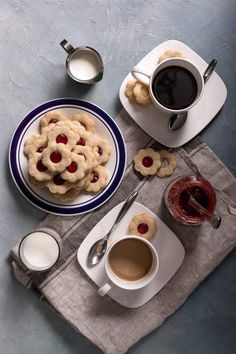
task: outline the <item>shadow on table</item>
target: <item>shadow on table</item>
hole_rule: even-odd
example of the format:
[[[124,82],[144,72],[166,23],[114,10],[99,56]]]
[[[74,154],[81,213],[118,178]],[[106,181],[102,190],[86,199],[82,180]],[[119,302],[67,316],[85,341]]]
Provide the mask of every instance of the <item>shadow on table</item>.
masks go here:
[[[60,83],[53,93],[54,93],[54,97],[66,97],[83,98],[89,92],[90,92],[95,89],[95,85],[91,85],[83,84],[76,82],[66,75],[64,79],[64,81],[60,82]]]

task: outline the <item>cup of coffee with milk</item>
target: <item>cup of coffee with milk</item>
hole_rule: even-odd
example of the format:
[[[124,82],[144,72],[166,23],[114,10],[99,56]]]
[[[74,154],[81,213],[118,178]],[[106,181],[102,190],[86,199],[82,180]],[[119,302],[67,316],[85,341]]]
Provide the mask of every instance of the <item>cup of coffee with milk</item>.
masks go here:
[[[65,39],[59,43],[65,51],[66,51],[68,55],[66,61],[66,66],[68,75],[74,80],[80,83],[89,84],[93,84],[101,80],[103,76],[103,63],[101,55],[93,48],[86,46],[82,46],[75,48]]]
[[[113,286],[115,286],[127,290],[135,290],[140,289],[148,285],[152,281],[156,274],[159,266],[159,259],[155,247],[147,240],[141,237],[132,235],[126,235],[112,243],[109,247],[105,256],[105,269],[107,277],[107,281],[101,286],[98,292],[102,297],[109,292]]]
[[[152,71],[148,70],[148,67],[140,65],[134,66],[132,70],[132,75],[138,80],[149,87],[150,96],[156,107],[167,113],[176,114],[187,111],[197,104],[203,94],[204,86],[204,80],[202,74],[193,62],[185,58],[174,57],[176,58],[170,58],[163,61],[155,67]]]

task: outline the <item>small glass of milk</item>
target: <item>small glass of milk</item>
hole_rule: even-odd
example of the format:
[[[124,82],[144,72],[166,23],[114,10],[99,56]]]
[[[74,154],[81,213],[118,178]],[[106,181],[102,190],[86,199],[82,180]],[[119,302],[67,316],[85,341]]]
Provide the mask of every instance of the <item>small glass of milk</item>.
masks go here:
[[[100,54],[94,49],[90,47],[86,46],[82,46],[75,48],[72,46],[64,39],[60,44],[67,53],[68,54],[66,62],[66,66],[68,75],[73,79],[78,82],[88,84],[92,84],[97,82],[101,80],[103,76],[103,62]]]
[[[42,228],[38,230],[28,234],[24,236],[20,243],[18,252],[20,259],[27,269],[34,271],[45,271],[50,269],[56,263],[59,258],[61,251],[61,246],[62,242],[60,237],[55,230],[50,229],[46,228]]]

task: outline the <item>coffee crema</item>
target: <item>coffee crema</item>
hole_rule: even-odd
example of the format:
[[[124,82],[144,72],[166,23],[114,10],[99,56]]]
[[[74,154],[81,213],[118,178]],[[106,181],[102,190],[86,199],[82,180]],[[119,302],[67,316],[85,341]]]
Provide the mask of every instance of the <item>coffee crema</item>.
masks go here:
[[[153,261],[153,256],[151,251],[147,244],[140,240],[136,238],[134,239],[126,239],[121,241],[114,245],[109,255],[109,261],[110,267],[112,271],[115,275],[123,280],[132,281],[140,280],[146,276],[150,271],[152,267]]]
[[[153,81],[152,86],[152,90],[155,97],[161,105],[167,108],[176,110],[183,109],[189,107],[193,103],[196,98],[198,89],[196,80],[193,75],[190,71],[182,67],[178,66],[170,66],[165,68],[158,72]]]

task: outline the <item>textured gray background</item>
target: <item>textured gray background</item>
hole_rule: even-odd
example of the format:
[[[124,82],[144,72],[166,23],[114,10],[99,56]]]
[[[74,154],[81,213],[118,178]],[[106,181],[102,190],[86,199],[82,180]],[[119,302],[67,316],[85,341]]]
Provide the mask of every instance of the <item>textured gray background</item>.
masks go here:
[[[118,91],[122,81],[132,66],[150,50],[167,39],[177,39],[186,43],[207,61],[214,57],[218,59],[217,72],[223,79],[228,89],[228,97],[223,109],[201,135],[232,172],[236,176],[236,104],[235,100],[236,84],[235,60],[236,54],[236,1],[224,0],[199,1],[149,0],[60,0],[54,1],[0,0],[0,45],[1,49],[0,64],[1,81],[0,90],[1,116],[0,124],[1,140],[1,157],[0,178],[1,182],[0,249],[0,353],[34,354],[75,353],[97,353],[101,352],[85,338],[78,334],[40,302],[33,293],[26,290],[13,278],[9,265],[8,252],[20,237],[30,230],[33,225],[43,218],[44,214],[33,207],[21,196],[13,184],[8,169],[7,156],[10,139],[17,125],[27,112],[37,105],[49,99],[60,97],[69,97],[84,98],[98,104],[114,117],[121,108],[118,98]],[[193,294],[181,309],[158,330],[148,336],[129,350],[129,353],[188,354],[225,354],[232,353],[236,343],[235,336],[236,326],[235,287],[236,252],[234,251],[218,268]],[[96,48],[102,54],[105,65],[105,73],[102,82],[90,88],[82,87],[68,79],[65,72],[65,53],[58,44],[64,38],[70,40],[73,45],[89,45]]]

